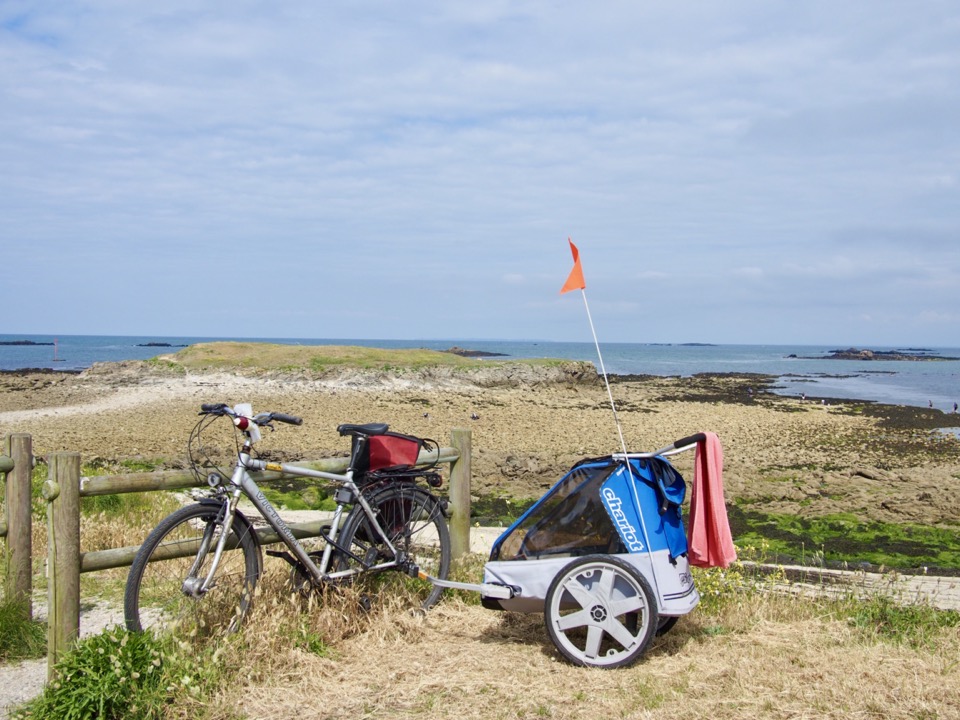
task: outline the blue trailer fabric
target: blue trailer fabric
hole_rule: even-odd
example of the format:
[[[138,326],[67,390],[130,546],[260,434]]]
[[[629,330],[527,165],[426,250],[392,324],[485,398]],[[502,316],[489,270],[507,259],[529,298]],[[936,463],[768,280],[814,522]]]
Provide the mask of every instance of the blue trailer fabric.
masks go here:
[[[489,558],[493,561],[541,559],[556,556],[576,556],[594,553],[626,553],[668,550],[672,559],[683,555],[687,550],[681,507],[686,491],[684,480],[666,460],[661,458],[632,458],[628,467],[623,461],[607,457],[582,461],[575,466],[495,542]]]

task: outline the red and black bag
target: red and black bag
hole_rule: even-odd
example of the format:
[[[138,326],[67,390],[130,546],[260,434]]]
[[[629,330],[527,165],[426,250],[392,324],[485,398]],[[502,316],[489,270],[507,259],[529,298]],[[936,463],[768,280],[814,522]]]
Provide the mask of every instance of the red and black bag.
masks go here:
[[[384,472],[408,470],[416,465],[420,452],[423,448],[436,449],[436,443],[431,440],[393,432],[389,432],[367,437],[360,455],[354,459],[354,470],[361,473],[372,472]]]

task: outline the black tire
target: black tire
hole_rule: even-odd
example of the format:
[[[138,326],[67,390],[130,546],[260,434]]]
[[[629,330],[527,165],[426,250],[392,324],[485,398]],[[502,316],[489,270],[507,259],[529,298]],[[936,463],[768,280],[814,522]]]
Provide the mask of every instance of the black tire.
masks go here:
[[[656,632],[656,636],[662,636],[669,632],[676,624],[679,620],[679,616],[661,616],[659,619],[659,624]]]
[[[437,579],[447,579],[451,558],[450,537],[442,507],[432,495],[411,483],[398,483],[363,490],[364,496],[393,545],[425,573]],[[341,554],[337,569],[355,569],[391,560],[390,550],[373,529],[359,502],[350,513],[338,542],[358,559]],[[428,581],[413,578],[395,570],[380,575],[386,580],[392,576],[403,581],[404,586],[414,593],[421,607],[427,610],[438,601],[443,590]]]
[[[193,628],[206,635],[237,630],[251,603],[254,589],[262,568],[260,547],[249,522],[240,512],[235,515],[230,538],[219,564],[214,585],[198,599],[183,592],[184,581],[189,577],[204,577],[222,530],[221,518],[223,505],[217,501],[186,506],[166,517],[149,535],[134,559],[127,581],[124,600],[125,624],[129,631],[180,629]],[[178,553],[174,548],[182,545],[185,551]]]
[[[545,620],[549,636],[562,655],[575,665],[606,668],[622,667],[635,661],[645,651],[659,624],[657,605],[649,583],[633,566],[611,555],[591,555],[575,559],[564,567],[553,579],[547,593],[545,605]]]

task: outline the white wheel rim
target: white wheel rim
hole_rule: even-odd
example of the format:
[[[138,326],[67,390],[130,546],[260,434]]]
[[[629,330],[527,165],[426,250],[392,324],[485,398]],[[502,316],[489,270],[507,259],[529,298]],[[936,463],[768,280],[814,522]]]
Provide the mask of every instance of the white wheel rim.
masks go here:
[[[578,566],[564,576],[550,599],[551,618],[557,640],[572,655],[585,664],[599,666],[614,664],[635,654],[646,636],[650,621],[648,601],[643,589],[634,577],[615,565],[599,562]],[[634,632],[625,625],[625,616],[630,613],[637,613],[637,626]]]

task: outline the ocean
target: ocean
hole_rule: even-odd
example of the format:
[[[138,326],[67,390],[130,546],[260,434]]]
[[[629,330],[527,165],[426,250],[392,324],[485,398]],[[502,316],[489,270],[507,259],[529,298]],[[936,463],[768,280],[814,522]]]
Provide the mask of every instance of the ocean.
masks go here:
[[[867,400],[881,403],[925,407],[930,406],[949,413],[960,400],[960,360],[928,361],[863,361],[818,359],[839,348],[832,346],[643,344],[639,343],[600,343],[604,366],[610,375],[641,374],[668,376],[689,376],[700,373],[758,373],[777,377],[774,390],[783,395]],[[58,335],[0,335],[0,343],[27,341],[26,345],[0,344],[0,370],[46,368],[62,371],[79,371],[99,362],[145,359],[175,351],[190,344],[220,340],[235,340],[312,345],[353,345],[388,348],[422,348],[446,350],[454,346],[499,354],[513,358],[558,358],[590,361],[600,367],[594,343],[535,341],[467,340],[411,340],[114,336]],[[929,352],[946,357],[960,358],[960,348],[923,348]],[[874,350],[896,350],[888,347],[870,347]]]

